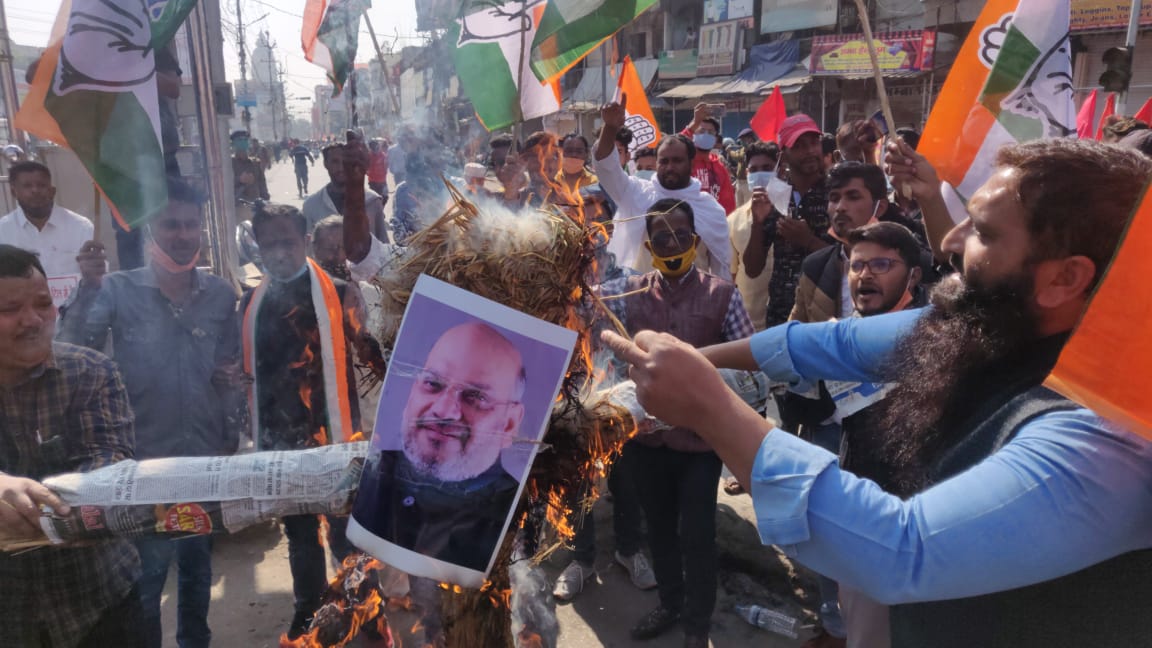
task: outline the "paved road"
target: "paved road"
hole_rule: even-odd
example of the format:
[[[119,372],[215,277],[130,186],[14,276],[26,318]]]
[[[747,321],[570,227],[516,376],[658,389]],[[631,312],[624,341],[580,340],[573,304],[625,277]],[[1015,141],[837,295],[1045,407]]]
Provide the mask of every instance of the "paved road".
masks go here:
[[[292,615],[291,579],[287,559],[287,544],[277,525],[264,525],[216,539],[210,623],[214,633],[214,645],[225,648],[257,648],[278,646],[279,635],[287,629]],[[642,644],[631,641],[627,633],[632,624],[659,603],[655,591],[641,592],[631,585],[626,573],[612,561],[611,504],[602,500],[596,507],[599,553],[597,563],[598,576],[573,603],[557,605],[557,614],[561,629],[559,648],[619,647],[641,645],[653,648],[671,648],[682,645],[678,631]],[[720,587],[711,638],[713,648],[732,648],[754,646],[761,648],[796,648],[802,641],[784,638],[749,626],[729,611],[732,595]],[[720,491],[720,506],[739,527],[747,551],[762,551],[766,562],[772,561],[771,551],[756,544],[750,500],[747,496],[730,497]],[[290,164],[278,164],[267,174],[272,201],[300,205]],[[165,646],[175,646],[175,574],[171,574],[163,601]],[[543,566],[552,581],[567,563],[567,552],[562,552]],[[311,170],[310,189],[320,189],[327,177],[319,163]],[[394,628],[409,628],[415,620],[406,614],[393,617]],[[404,636],[403,646],[419,646],[414,637]],[[735,572],[730,561],[724,576],[731,577]],[[365,410],[374,410],[375,402],[363,404]]]

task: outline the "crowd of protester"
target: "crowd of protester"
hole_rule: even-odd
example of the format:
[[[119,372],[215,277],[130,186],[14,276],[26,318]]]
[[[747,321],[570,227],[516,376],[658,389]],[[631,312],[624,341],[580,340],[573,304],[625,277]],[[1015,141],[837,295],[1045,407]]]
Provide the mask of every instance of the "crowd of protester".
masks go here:
[[[120,460],[304,448],[345,441],[363,428],[354,367],[381,367],[381,350],[368,331],[379,296],[369,281],[391,252],[445,211],[445,176],[484,209],[556,210],[583,224],[599,223],[597,275],[588,279],[634,341],[605,333],[619,377],[631,375],[650,414],[611,466],[613,558],[639,590],[656,589],[659,604],[631,627],[632,638],[644,641],[681,627],[685,647],[707,646],[717,592],[716,488],[727,465],[723,491],[752,496],[761,537],[819,574],[819,632],[806,647],[1138,645],[1152,635],[1151,617],[1139,613],[1152,563],[1148,468],[1152,445],[1040,387],[1111,257],[1152,170],[1147,124],[1120,118],[1104,126],[1106,143],[1045,139],[1003,149],[992,177],[958,214],[947,210],[934,169],[915,149],[918,134],[907,129],[887,143],[875,122],[857,119],[828,134],[803,113],[786,118],[770,143],[746,128],[732,141],[702,103],[689,126],[649,147],[634,148],[623,105],[605,105],[598,133],[494,135],[483,152],[452,150],[440,137],[406,126],[390,139],[259,144],[244,131],[232,133],[235,197],[263,279],[243,294],[201,267],[205,196],[170,177],[168,207],[145,227],[142,262],[110,273],[89,219],[56,205],[51,172],[36,161],[13,164],[8,175],[18,208],[0,220],[0,520],[3,530],[31,531],[43,505],[61,512],[65,505],[38,482],[52,473],[89,470]],[[178,572],[176,641],[183,648],[209,646],[213,539],[204,536],[176,541],[155,538],[0,555],[0,598],[12,611],[4,635],[13,646],[161,646],[160,599],[171,564]],[[295,609],[288,638],[306,632],[327,582],[326,544],[337,561],[353,551],[340,518],[285,517]],[[598,575],[594,518],[577,512],[571,561],[554,582],[554,598],[570,602]],[[775,421],[733,400],[713,366],[762,371],[771,381]],[[294,167],[301,207],[271,203],[265,172],[282,157]],[[310,193],[309,171],[319,159],[329,181]],[[340,363],[330,353],[336,334],[350,342]]]

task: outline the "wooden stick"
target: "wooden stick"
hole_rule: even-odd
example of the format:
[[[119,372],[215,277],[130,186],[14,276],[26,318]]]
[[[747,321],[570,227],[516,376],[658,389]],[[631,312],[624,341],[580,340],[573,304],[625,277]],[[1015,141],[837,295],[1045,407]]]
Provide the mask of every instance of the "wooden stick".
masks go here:
[[[864,34],[876,84],[882,112],[888,126],[889,132],[894,136],[896,125],[892,111],[890,101],[887,95],[885,82],[874,46],[874,38],[866,6],[864,0],[854,0],[858,11],[859,17]],[[907,198],[911,198],[911,188],[905,184],[897,188]]]

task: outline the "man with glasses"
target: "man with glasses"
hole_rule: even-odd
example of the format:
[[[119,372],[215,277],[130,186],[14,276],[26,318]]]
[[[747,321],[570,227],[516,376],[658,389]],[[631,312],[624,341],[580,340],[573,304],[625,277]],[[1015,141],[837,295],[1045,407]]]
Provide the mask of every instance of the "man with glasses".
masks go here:
[[[717,580],[715,525],[718,481],[723,464],[713,450],[692,428],[670,427],[651,419],[641,422],[638,435],[626,444],[627,470],[631,471],[645,517],[660,603],[630,630],[634,640],[652,639],[680,622],[684,630],[686,647],[707,647],[711,615],[715,607]],[[622,295],[605,301],[632,336],[643,329],[668,333],[697,348],[751,336],[753,328],[738,289],[731,281],[701,271],[694,265],[699,238],[696,233],[693,210],[687,203],[671,197],[651,204],[645,217],[647,237],[645,244],[653,258],[654,271],[603,284],[602,296]]]
[[[524,413],[522,398],[527,378],[520,352],[513,343],[491,326],[478,321],[451,327],[438,338],[422,364],[391,363],[392,377],[403,377],[412,383],[401,418],[401,450],[381,450],[370,456],[352,514],[357,523],[380,538],[423,555],[478,571],[486,571],[519,487],[519,482],[501,464],[501,452],[515,441]]]
[[[831,224],[828,234],[835,240],[834,244],[808,255],[803,261],[790,320],[802,322],[817,322],[850,317],[855,309],[849,287],[848,257],[850,232],[878,221],[881,216],[888,218],[897,216],[890,213],[883,172],[878,166],[859,162],[842,162],[828,172],[825,184],[828,198],[827,209]],[[841,444],[841,428],[832,397],[821,382],[801,394],[794,390],[784,395],[784,401],[799,426],[799,436],[831,452],[838,452]],[[825,634],[819,635],[812,646],[844,646],[845,629],[840,615],[836,582],[820,577],[821,598],[820,615]]]

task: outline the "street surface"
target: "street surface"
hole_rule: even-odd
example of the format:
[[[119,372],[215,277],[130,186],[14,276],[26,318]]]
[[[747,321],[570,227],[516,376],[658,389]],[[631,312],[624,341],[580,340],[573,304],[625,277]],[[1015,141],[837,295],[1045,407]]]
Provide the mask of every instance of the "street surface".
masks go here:
[[[210,623],[214,636],[213,645],[223,648],[263,648],[277,646],[281,634],[287,630],[293,611],[292,583],[289,570],[287,544],[278,525],[263,524],[216,540]],[[797,641],[750,626],[730,611],[737,597],[735,591],[762,587],[779,594],[791,595],[798,586],[811,593],[816,589],[808,573],[794,574],[792,565],[779,559],[774,549],[760,545],[754,526],[754,516],[748,495],[729,496],[719,491],[720,584],[710,643],[715,648],[795,648],[813,634],[810,617]],[[681,645],[682,635],[677,629],[649,642],[632,642],[628,633],[631,626],[659,603],[655,590],[641,592],[632,585],[625,571],[614,562],[610,502],[602,499],[595,508],[598,537],[597,578],[586,583],[584,591],[571,603],[558,604],[557,615],[561,630],[559,648],[647,646],[651,648],[673,648]],[[300,206],[291,164],[281,162],[267,173],[271,200]],[[165,645],[175,647],[176,575],[170,574],[163,600]],[[390,614],[394,630],[401,630],[401,646],[420,646],[421,637],[406,633],[417,620],[409,613]],[[569,562],[564,550],[543,565],[551,582]],[[310,171],[310,189],[318,190],[328,181],[320,160]],[[361,404],[366,414],[375,412],[375,400]],[[798,611],[800,602],[792,595],[790,603]],[[803,603],[809,611],[816,605],[811,599]]]

